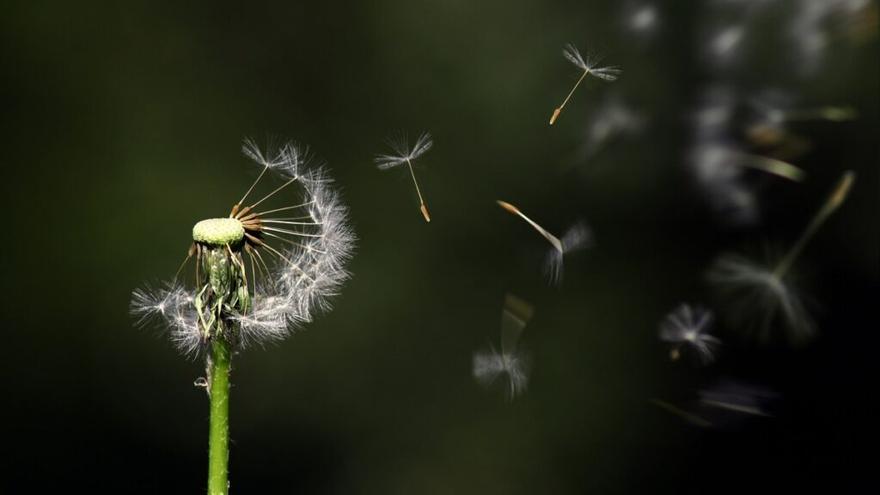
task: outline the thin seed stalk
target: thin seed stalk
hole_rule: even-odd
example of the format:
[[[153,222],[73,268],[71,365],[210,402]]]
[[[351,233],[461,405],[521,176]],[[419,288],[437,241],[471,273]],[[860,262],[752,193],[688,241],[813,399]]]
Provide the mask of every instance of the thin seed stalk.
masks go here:
[[[855,173],[851,171],[846,171],[838,182],[826,201],[812,219],[808,226],[790,249],[776,266],[773,273],[777,279],[781,279],[788,271],[795,260],[811,238],[812,238],[829,216],[844,202],[855,179]]]
[[[226,495],[228,491],[228,454],[229,422],[229,400],[230,384],[229,377],[231,366],[231,351],[228,344],[222,339],[215,339],[211,345],[211,355],[209,367],[210,385],[210,411],[208,495]]]

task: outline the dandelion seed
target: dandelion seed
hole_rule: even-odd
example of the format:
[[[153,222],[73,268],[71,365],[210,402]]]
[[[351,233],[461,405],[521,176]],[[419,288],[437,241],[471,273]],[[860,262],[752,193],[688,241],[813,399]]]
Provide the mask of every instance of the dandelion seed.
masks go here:
[[[423,198],[413,170],[412,161],[418,158],[431,149],[433,145],[433,141],[429,133],[425,132],[421,134],[412,147],[409,146],[406,136],[402,134],[395,136],[388,140],[388,144],[393,149],[393,154],[382,154],[375,157],[374,162],[380,170],[387,170],[401,165],[405,163],[409,169],[418,197],[420,204],[420,210],[426,222],[430,222],[430,217],[427,206]]]
[[[751,142],[764,147],[786,144],[788,149],[805,149],[808,145],[794,136],[787,128],[787,124],[812,121],[843,122],[857,118],[857,112],[854,108],[846,106],[822,106],[809,108],[792,108],[791,99],[778,92],[765,92],[765,94],[753,99],[749,102],[755,116],[748,126],[746,133]]]
[[[704,406],[746,415],[770,417],[767,407],[770,402],[776,398],[776,394],[767,388],[746,384],[732,379],[722,379],[711,386],[698,392],[700,403]]]
[[[698,400],[692,400],[682,405],[677,405],[654,398],[651,403],[693,425],[702,428],[734,428],[751,418],[764,418],[771,417],[770,408],[778,397],[776,393],[764,387],[744,383],[738,380],[724,378],[697,392]]]
[[[563,273],[564,255],[589,247],[592,243],[593,236],[588,226],[584,223],[579,221],[569,228],[563,235],[561,239],[556,237],[531,219],[513,205],[505,201],[497,200],[496,202],[505,210],[523,219],[551,244],[552,248],[548,253],[544,265],[544,271],[551,284],[557,284],[561,282]]]
[[[136,289],[132,294],[131,311],[141,325],[152,317],[163,320],[176,347],[186,355],[205,355],[206,377],[195,382],[207,389],[211,403],[211,418],[209,452],[209,493],[227,494],[229,372],[233,353],[255,344],[264,345],[288,336],[296,325],[309,321],[319,311],[329,308],[329,298],[336,294],[349,275],[344,268],[354,246],[354,236],[347,222],[347,211],[330,187],[331,182],[320,169],[307,170],[305,152],[291,142],[265,153],[251,141],[245,140],[242,152],[262,167],[260,174],[227,216],[199,221],[192,229],[193,244],[184,263],[195,256],[194,283],[190,288],[177,280],[161,288]],[[278,174],[284,181],[254,201],[246,202],[268,171]],[[261,206],[284,195],[297,183],[304,199],[294,204],[269,209]],[[270,216],[283,210],[293,217]]]
[[[753,223],[758,218],[758,201],[753,190],[745,183],[744,170],[751,169],[794,182],[802,182],[806,174],[802,169],[782,160],[743,152],[733,145],[720,140],[711,138],[693,148],[689,163],[697,183],[706,197],[712,204],[714,210],[736,223],[743,224]]]
[[[710,42],[712,53],[716,56],[722,59],[726,59],[732,56],[736,51],[740,45],[744,37],[745,29],[742,25],[733,25],[725,28],[717,33]]]
[[[589,247],[592,242],[592,234],[588,226],[582,222],[577,222],[568,229],[563,235],[560,240],[561,250],[554,248],[547,252],[544,265],[544,272],[551,284],[556,285],[561,284],[564,271],[564,255]]]
[[[632,135],[640,132],[644,128],[645,119],[642,115],[623,103],[619,97],[613,95],[606,99],[598,110],[587,128],[585,142],[580,153],[584,158],[588,158],[596,154],[609,142],[622,135]]]
[[[712,312],[702,307],[692,307],[687,304],[682,304],[666,316],[660,326],[659,333],[660,340],[671,344],[670,359],[675,360],[679,359],[683,350],[693,353],[701,365],[707,365],[715,359],[715,349],[721,344],[720,340],[713,336],[708,334],[713,318]]]
[[[751,224],[757,221],[759,214],[759,202],[755,190],[749,183],[752,174],[747,174],[748,169],[794,182],[802,182],[807,174],[802,169],[786,161],[773,157],[745,151],[734,136],[735,116],[740,100],[734,91],[724,86],[713,86],[707,91],[692,118],[695,141],[690,151],[687,163],[698,187],[717,214],[725,220],[738,225]]]
[[[787,162],[769,157],[746,153],[731,146],[720,144],[709,144],[698,148],[694,156],[697,160],[698,170],[700,177],[704,182],[711,183],[717,181],[725,182],[740,175],[737,167],[754,169],[774,176],[796,182],[802,182],[806,174],[803,170]]]
[[[555,109],[548,124],[553,125],[558,118],[567,103],[577,88],[585,78],[589,75],[608,82],[615,81],[622,72],[618,67],[612,66],[598,67],[600,60],[596,59],[584,58],[576,47],[572,44],[568,44],[563,51],[564,57],[577,67],[583,71],[583,73],[572,88],[560,106]]]
[[[640,4],[630,5],[626,17],[626,26],[634,32],[641,34],[649,34],[655,30],[659,22],[659,16],[657,7],[649,3],[642,3]]]
[[[511,400],[525,391],[528,382],[529,360],[527,356],[518,349],[519,340],[524,330],[534,313],[534,308],[528,303],[510,294],[506,294],[501,319],[501,343],[500,352],[490,345],[489,349],[473,354],[473,374],[475,378],[482,386],[489,387],[502,377],[506,382],[505,390],[507,398]]]
[[[847,171],[838,182],[826,201],[815,215],[802,234],[780,260],[774,266],[766,266],[739,255],[722,255],[708,272],[708,280],[731,301],[731,313],[735,322],[748,329],[757,328],[760,332],[760,340],[766,340],[771,326],[778,321],[786,331],[792,344],[802,342],[815,334],[815,326],[797,289],[789,278],[789,272],[794,262],[809,241],[828,218],[845,200],[855,179],[855,172]]]
[[[706,428],[713,426],[711,422],[704,418],[696,414],[674,405],[666,401],[658,399],[653,399],[649,402],[695,426]]]
[[[792,122],[800,122],[820,120],[826,120],[832,122],[841,122],[853,120],[858,116],[857,110],[848,106],[836,106],[832,105],[807,108],[788,108],[785,103],[778,101],[780,97],[766,96],[762,98],[756,98],[751,101],[752,107],[762,116],[761,120],[769,125],[780,125]]]
[[[724,140],[728,136],[733,120],[738,100],[736,92],[728,86],[716,85],[709,87],[701,97],[700,103],[692,117],[692,127],[699,142]]]

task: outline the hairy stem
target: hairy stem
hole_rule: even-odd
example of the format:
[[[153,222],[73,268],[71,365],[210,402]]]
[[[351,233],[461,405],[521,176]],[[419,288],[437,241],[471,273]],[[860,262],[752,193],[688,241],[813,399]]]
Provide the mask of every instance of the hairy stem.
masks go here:
[[[209,461],[208,488],[208,495],[226,495],[228,490],[228,406],[230,385],[229,378],[231,359],[230,345],[221,338],[212,341],[211,348],[211,355],[209,363],[210,391]]]

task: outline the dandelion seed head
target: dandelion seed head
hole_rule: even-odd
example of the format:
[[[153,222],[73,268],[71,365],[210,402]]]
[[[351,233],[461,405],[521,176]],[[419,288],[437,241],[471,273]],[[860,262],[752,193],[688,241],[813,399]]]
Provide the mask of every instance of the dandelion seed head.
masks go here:
[[[155,316],[164,321],[171,340],[183,354],[196,355],[203,351],[216,332],[239,348],[278,342],[291,334],[299,325],[311,321],[317,314],[330,308],[330,299],[338,293],[343,282],[350,277],[345,267],[354,249],[355,237],[348,223],[347,210],[332,187],[332,182],[321,167],[307,165],[307,152],[293,143],[286,143],[277,148],[262,150],[251,140],[244,140],[243,153],[264,169],[241,201],[246,199],[263,177],[263,172],[270,171],[283,180],[283,184],[245,206],[237,203],[228,218],[214,218],[197,223],[193,230],[197,276],[201,262],[203,275],[210,263],[219,262],[226,268],[223,277],[212,276],[208,281],[196,280],[196,287],[188,287],[177,281],[159,289],[149,287],[135,290],[132,295],[131,312],[141,323]],[[284,206],[274,208],[265,203],[269,199],[277,201],[290,196],[288,186],[297,184],[301,193],[298,202],[287,201]],[[210,299],[219,288],[229,287],[228,299]]]
[[[682,304],[668,314],[660,324],[659,335],[660,340],[673,346],[672,356],[676,357],[682,348],[694,355],[701,365],[710,364],[715,358],[715,351],[720,344],[720,340],[708,333],[713,319],[712,312],[699,306],[693,307],[688,304]]]

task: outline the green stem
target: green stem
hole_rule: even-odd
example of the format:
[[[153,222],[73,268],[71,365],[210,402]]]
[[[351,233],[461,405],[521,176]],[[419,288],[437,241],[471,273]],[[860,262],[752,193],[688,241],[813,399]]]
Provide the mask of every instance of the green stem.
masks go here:
[[[229,391],[230,387],[229,378],[231,359],[231,352],[229,346],[222,338],[212,340],[211,349],[211,355],[209,363],[210,395],[210,417],[208,495],[226,495],[228,491],[228,415]]]

